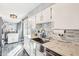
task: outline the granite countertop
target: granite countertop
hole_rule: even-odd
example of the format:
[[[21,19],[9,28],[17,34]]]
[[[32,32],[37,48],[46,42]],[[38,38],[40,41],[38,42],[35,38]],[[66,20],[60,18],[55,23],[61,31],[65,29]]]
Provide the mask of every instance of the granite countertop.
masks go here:
[[[74,43],[68,42],[57,40],[50,40],[52,41],[42,44],[42,45],[47,48],[53,51],[56,51],[54,52],[61,54],[59,55],[68,56],[79,56],[79,44],[76,44],[73,42]]]
[[[54,38],[56,39],[51,39],[49,42],[42,44],[43,46],[53,51],[54,51],[59,54],[65,56],[79,56],[79,42],[71,42],[65,41],[58,37]],[[33,36],[32,38],[38,38],[34,36]]]

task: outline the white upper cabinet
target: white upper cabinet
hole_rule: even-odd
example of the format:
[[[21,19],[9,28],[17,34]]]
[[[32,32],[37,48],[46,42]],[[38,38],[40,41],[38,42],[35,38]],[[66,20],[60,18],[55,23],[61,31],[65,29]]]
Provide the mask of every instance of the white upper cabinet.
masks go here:
[[[42,18],[41,14],[43,13],[40,12],[36,14],[36,24],[41,22],[42,20],[42,19],[41,16]]]
[[[36,16],[33,16],[29,18],[29,19],[31,26],[32,29],[35,29],[36,25],[35,26],[36,22]]]
[[[49,7],[45,9],[40,12],[36,15],[36,23],[43,23],[48,22],[52,22],[53,18],[52,20],[52,12],[53,14],[52,10],[53,12],[52,7]]]
[[[44,9],[42,13],[43,17],[43,21],[45,22],[49,22],[50,21],[52,17],[51,18],[52,14],[52,8],[48,7],[50,8],[46,8],[45,11]]]

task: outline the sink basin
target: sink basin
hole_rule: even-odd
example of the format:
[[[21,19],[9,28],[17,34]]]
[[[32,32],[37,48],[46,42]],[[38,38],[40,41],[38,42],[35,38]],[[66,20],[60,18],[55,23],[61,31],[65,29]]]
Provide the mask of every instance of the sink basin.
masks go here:
[[[43,43],[42,44],[47,42],[48,41],[44,41],[40,38],[34,38],[31,40],[33,40],[39,43]]]

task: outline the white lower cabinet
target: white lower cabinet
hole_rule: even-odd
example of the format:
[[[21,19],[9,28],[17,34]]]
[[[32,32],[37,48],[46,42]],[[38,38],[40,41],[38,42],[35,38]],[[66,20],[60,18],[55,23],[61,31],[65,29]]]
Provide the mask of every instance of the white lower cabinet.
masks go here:
[[[26,44],[24,44],[25,48],[25,49],[30,56],[44,56],[45,55],[44,52],[40,52],[40,48],[41,44],[37,42],[31,40],[30,43],[27,39]]]
[[[38,49],[36,52],[36,56],[44,56],[43,52],[42,54]]]
[[[30,56],[35,56],[35,49],[34,44],[36,43],[32,42],[30,44],[31,49],[30,47],[31,51],[29,52],[31,52]]]
[[[31,51],[29,52],[31,52],[30,56],[43,56],[45,55],[41,52],[40,51],[40,45],[42,45],[34,41],[31,41],[30,47],[31,45]]]
[[[30,47],[31,49],[30,42],[31,38],[29,36],[25,36],[24,39],[24,47],[26,51],[30,56],[31,52],[31,50]]]
[[[30,55],[31,52],[29,51],[31,51],[30,46],[30,44],[28,42],[25,46],[24,44],[24,47],[27,53]]]

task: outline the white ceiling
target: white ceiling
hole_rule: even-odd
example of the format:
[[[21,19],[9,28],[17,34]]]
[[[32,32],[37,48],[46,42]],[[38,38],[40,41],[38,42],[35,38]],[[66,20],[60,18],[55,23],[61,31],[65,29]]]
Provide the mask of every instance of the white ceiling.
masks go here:
[[[33,9],[39,5],[41,3],[0,3],[0,16],[4,18],[2,19],[10,22],[18,22],[20,20]],[[9,16],[10,16],[11,13],[16,14],[18,16],[17,20],[11,20]]]

